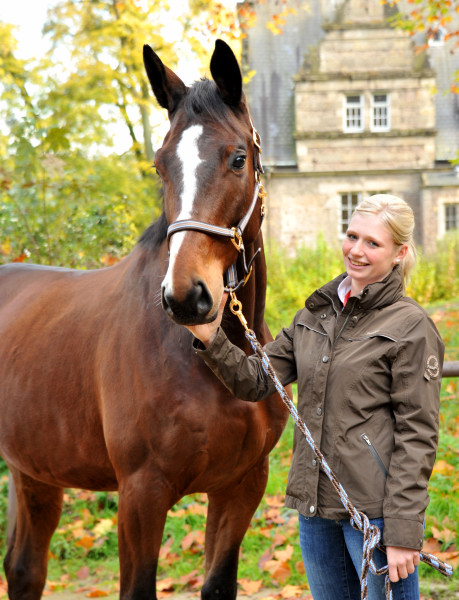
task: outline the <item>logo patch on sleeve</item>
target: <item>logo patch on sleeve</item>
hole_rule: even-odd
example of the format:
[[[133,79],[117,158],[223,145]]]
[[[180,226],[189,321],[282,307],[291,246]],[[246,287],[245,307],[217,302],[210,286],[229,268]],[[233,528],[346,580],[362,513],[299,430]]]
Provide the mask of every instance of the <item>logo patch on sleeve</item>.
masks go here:
[[[426,359],[424,376],[428,379],[435,379],[439,376],[440,372],[440,366],[438,358],[435,355],[431,354]]]

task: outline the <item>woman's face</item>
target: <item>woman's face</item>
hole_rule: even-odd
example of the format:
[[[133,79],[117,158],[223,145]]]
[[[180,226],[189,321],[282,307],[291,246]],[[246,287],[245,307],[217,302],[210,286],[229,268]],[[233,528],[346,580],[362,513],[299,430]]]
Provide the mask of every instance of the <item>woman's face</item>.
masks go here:
[[[352,294],[357,294],[367,285],[384,279],[391,271],[394,265],[405,257],[408,245],[396,246],[388,229],[378,215],[365,215],[357,213],[351,219],[342,248],[345,268],[352,281]]]

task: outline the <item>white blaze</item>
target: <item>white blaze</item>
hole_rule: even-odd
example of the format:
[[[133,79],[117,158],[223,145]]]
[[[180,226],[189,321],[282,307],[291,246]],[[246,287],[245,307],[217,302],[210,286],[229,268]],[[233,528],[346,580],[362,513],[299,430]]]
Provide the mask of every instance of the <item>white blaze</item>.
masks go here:
[[[198,144],[204,128],[200,125],[193,125],[183,132],[180,140],[177,146],[177,155],[181,163],[182,177],[181,208],[176,220],[182,220],[191,218],[193,206],[197,190],[197,170],[202,161],[199,156]],[[163,285],[172,289],[172,281],[171,274],[174,268],[174,263],[186,232],[177,232],[170,237],[170,248],[169,267],[166,275],[163,281]]]
[[[177,154],[182,166],[183,186],[181,197],[181,210],[178,216],[177,220],[187,219],[191,217],[192,210],[197,188],[197,170],[201,162],[198,146],[199,139],[203,132],[203,127],[200,125],[194,125],[184,131],[177,147]]]

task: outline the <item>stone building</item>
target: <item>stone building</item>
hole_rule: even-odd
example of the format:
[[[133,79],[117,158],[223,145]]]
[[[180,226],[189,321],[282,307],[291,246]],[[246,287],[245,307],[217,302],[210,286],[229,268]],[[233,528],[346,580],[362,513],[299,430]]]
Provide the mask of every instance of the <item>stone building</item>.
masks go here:
[[[265,26],[278,7],[276,0],[268,0],[263,4],[257,4],[258,25],[248,32],[244,58],[246,68],[256,72],[247,87],[252,116],[261,136],[268,202],[265,236],[289,248],[313,244],[320,232],[329,242],[339,243],[343,236],[352,210],[364,195],[386,192],[401,196],[410,203],[415,213],[417,241],[427,251],[434,251],[438,239],[449,230],[459,227],[459,179],[451,165],[459,150],[459,113],[456,95],[441,93],[451,83],[456,65],[441,40],[427,52],[417,53],[415,42],[405,33],[390,26],[388,19],[394,8],[374,0],[312,0],[290,3],[297,7],[296,14],[286,15],[283,35],[273,36]]]

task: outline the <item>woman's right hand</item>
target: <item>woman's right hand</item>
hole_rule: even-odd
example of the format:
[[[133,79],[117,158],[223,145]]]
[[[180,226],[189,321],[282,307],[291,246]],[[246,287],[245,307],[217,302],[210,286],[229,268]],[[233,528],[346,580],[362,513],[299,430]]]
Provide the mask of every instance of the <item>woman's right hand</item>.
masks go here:
[[[207,347],[213,340],[221,323],[223,313],[229,294],[224,291],[221,301],[216,318],[212,322],[204,324],[189,326],[185,326],[189,331]]]

